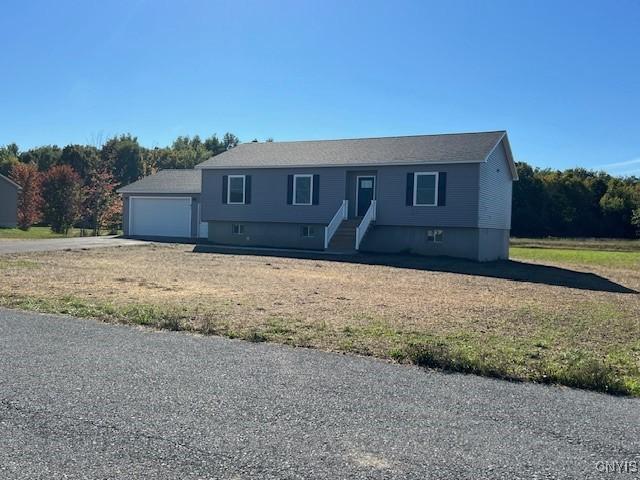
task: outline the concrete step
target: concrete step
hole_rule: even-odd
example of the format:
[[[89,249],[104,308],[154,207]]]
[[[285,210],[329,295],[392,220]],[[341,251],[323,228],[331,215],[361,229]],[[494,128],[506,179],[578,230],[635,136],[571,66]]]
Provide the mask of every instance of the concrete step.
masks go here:
[[[331,248],[331,247],[325,251],[328,253],[345,254],[354,254],[354,255],[358,253],[356,249],[350,248]]]
[[[348,247],[355,248],[356,244],[355,240],[346,242],[338,241],[329,243],[329,247]]]
[[[351,237],[355,236],[356,231],[355,230],[345,230],[341,231],[339,230],[334,234],[334,238],[337,236],[346,236]]]

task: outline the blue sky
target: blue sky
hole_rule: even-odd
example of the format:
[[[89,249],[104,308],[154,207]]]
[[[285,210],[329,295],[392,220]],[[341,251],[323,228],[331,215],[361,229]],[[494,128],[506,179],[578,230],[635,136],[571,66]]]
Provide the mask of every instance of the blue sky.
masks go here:
[[[636,0],[593,1],[492,0],[392,1],[308,0],[286,1],[163,1],[159,0],[51,1],[3,1],[0,52],[3,67],[0,84],[0,144],[16,142],[24,149],[41,144],[93,143],[117,133],[132,132],[145,146],[167,146],[177,135],[234,132],[244,141],[272,137],[278,140],[339,138],[508,129],[516,158],[542,167],[563,168],[575,166],[604,169],[617,174],[640,174],[640,2]]]

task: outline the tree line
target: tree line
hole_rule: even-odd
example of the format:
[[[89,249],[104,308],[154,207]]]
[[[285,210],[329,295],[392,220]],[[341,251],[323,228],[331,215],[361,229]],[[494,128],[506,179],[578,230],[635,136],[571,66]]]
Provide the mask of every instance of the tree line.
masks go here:
[[[10,178],[23,187],[19,198],[18,213],[18,226],[25,230],[40,222],[48,224],[54,232],[67,233],[73,227],[86,229],[98,234],[103,230],[117,231],[121,224],[122,205],[115,190],[162,169],[181,169],[192,168],[196,165],[238,143],[238,137],[231,133],[226,133],[221,139],[215,134],[203,140],[199,137],[180,136],[168,147],[150,149],[140,145],[137,138],[129,134],[114,136],[100,146],[74,144],[63,147],[48,145],[21,151],[15,143],[0,147],[0,173]]]
[[[626,177],[616,177],[603,172],[592,171],[582,168],[575,168],[562,171],[556,170],[535,168],[523,162],[517,162],[519,180],[513,186],[512,235],[522,237],[541,237],[545,236],[566,237],[590,237],[633,238],[640,235],[640,178],[634,176]]]
[[[15,143],[0,148],[0,173],[11,178],[23,187],[19,203],[19,227],[25,229],[41,221],[51,226],[54,231],[65,233],[73,226],[91,230],[95,235],[103,229],[116,231],[121,225],[121,204],[116,193],[118,188],[162,169],[190,168],[240,142],[233,133],[227,133],[221,139],[215,134],[203,140],[198,136],[179,136],[170,146],[161,148],[146,148],[140,145],[137,138],[129,134],[114,136],[100,146],[84,145],[68,145],[62,148],[52,145],[37,147],[22,152]],[[640,178],[634,176],[623,178],[581,168],[568,169],[563,171],[535,168],[524,162],[517,162],[519,181],[513,184],[512,235],[523,237],[597,237],[630,238],[640,235]]]

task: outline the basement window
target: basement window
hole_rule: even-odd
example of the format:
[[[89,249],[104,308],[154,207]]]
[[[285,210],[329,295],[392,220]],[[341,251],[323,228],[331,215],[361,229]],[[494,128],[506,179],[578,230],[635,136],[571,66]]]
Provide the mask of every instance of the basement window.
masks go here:
[[[315,230],[314,226],[304,225],[306,226],[302,226],[302,237],[307,238],[311,238],[315,237]]]
[[[443,239],[443,230],[439,229],[431,229],[427,230],[427,242],[430,243],[442,243]]]
[[[244,225],[242,224],[232,224],[232,234],[237,235],[243,235],[244,233]]]

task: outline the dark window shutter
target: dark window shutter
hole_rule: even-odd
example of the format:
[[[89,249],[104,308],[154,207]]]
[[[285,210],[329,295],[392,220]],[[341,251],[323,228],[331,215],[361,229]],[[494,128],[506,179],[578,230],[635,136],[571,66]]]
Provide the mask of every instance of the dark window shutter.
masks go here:
[[[250,204],[251,202],[251,176],[246,174],[245,179],[245,204]]]
[[[223,204],[227,204],[228,196],[227,192],[228,186],[228,176],[224,175],[222,178],[222,202]]]
[[[411,206],[413,205],[414,185],[414,173],[407,173],[406,192],[406,204],[407,206]]]
[[[287,196],[287,204],[292,204],[293,202],[293,184],[294,176],[292,175],[288,175]]]
[[[312,204],[314,205],[318,205],[319,203],[319,175],[313,175],[313,193]]]
[[[437,206],[446,206],[446,198],[447,176],[447,172],[439,172],[438,179],[438,193]]]

